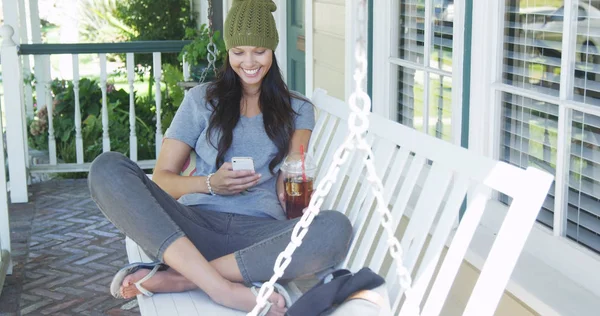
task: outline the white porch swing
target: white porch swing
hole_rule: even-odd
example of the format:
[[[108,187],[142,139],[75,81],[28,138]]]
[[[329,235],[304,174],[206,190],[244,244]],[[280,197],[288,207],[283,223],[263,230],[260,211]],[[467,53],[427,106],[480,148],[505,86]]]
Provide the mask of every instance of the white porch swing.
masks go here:
[[[534,168],[523,169],[481,156],[467,150],[370,113],[370,99],[361,88],[367,66],[364,34],[360,34],[356,47],[355,90],[349,100],[349,106],[320,89],[314,91],[312,101],[318,110],[317,122],[311,137],[309,150],[320,167],[317,179],[317,189],[311,200],[309,208],[295,228],[291,241],[275,262],[273,277],[261,287],[257,300],[257,307],[248,315],[257,315],[273,290],[273,285],[282,275],[315,216],[323,209],[334,209],[344,212],[354,225],[354,236],[347,257],[339,267],[355,272],[366,266],[385,278],[393,315],[440,315],[469,246],[475,235],[488,201],[497,194],[507,195],[512,201],[487,257],[463,314],[476,316],[493,315],[551,184],[552,176]],[[216,304],[201,290],[182,293],[157,294],[151,297],[137,296],[142,315],[244,315]],[[141,249],[128,237],[127,250],[130,262],[149,261]],[[357,6],[359,23],[365,23],[366,1],[361,0]],[[292,282],[287,287],[295,301],[301,294]],[[466,199],[467,206],[459,222],[459,214]],[[478,234],[477,238],[495,238]]]

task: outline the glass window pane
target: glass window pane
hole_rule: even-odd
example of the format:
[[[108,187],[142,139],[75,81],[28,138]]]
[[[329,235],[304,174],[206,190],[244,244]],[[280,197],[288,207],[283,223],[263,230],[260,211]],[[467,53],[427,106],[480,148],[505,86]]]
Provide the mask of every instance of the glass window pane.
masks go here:
[[[452,141],[452,101],[452,75],[454,7],[454,0],[435,0],[427,1],[427,6],[425,0],[408,0],[399,2],[398,37],[398,50],[395,52],[396,42],[393,43],[395,58],[423,65],[425,70],[417,70],[413,68],[400,66],[397,62],[391,61],[398,66],[397,77],[398,86],[397,107],[397,120],[401,123],[442,139]],[[425,20],[426,12],[430,13],[432,19],[427,24]],[[424,60],[425,46],[429,52],[429,61]],[[430,36],[425,38],[426,31],[430,31]]]
[[[438,138],[450,141],[452,140],[452,127],[451,123],[452,113],[452,78],[448,76],[444,76],[435,74],[430,74],[430,83],[429,88],[430,92],[429,101],[429,128],[429,135],[432,135]]]
[[[554,0],[505,0],[505,7],[506,11],[504,31],[503,78],[504,83],[556,96],[559,96],[560,80],[560,73],[564,11],[564,1]]]
[[[508,163],[524,168],[532,166],[548,172],[554,175],[556,167],[558,124],[558,105],[539,101],[505,92],[502,97],[502,127],[500,143],[500,159]],[[554,195],[554,185],[549,194],[538,216],[538,221],[550,227],[553,227]]]
[[[397,121],[403,124],[424,132],[423,120],[424,88],[424,76],[423,72],[408,68],[402,67],[398,67],[398,95],[397,100],[398,106]]]
[[[410,0],[406,1],[400,1],[399,16],[398,20],[399,25],[398,34],[398,52],[393,52],[393,56],[406,60],[418,63],[424,64],[423,56],[424,52],[425,16],[425,0]]]
[[[600,252],[600,117],[575,111],[573,115],[571,149],[569,172],[568,210],[567,215],[567,236],[593,250]]]
[[[431,47],[430,66],[433,68],[442,69],[451,72],[452,70],[453,29],[454,17],[454,0],[433,0],[432,13],[432,36]]]
[[[594,0],[580,0],[578,9],[576,55],[574,89],[575,99],[588,104],[600,105],[600,1]]]

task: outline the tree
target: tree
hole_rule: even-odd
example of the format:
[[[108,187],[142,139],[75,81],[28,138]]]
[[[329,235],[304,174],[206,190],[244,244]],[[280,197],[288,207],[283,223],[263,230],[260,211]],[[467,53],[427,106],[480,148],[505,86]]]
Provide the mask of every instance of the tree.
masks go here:
[[[191,10],[189,0],[121,0],[117,2],[117,17],[134,32],[127,34],[123,34],[131,41],[182,40],[185,36],[185,31],[186,27],[196,27],[195,19]],[[140,55],[136,57],[136,62],[146,66],[152,66],[152,55]],[[167,63],[175,65],[179,64],[176,53],[163,56],[162,63]]]

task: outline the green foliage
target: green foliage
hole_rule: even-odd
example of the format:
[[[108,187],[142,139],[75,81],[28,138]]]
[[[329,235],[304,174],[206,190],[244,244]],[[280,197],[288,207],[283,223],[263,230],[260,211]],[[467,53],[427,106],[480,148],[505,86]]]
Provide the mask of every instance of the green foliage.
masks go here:
[[[183,89],[176,84],[183,81],[183,75],[182,71],[178,68],[171,65],[165,64],[163,68],[163,79],[166,85],[166,89],[168,93],[165,104],[166,109],[163,109],[162,114],[162,119],[163,129],[169,126],[175,114],[176,110],[183,100],[185,93]]]
[[[116,7],[116,17],[125,25],[133,31],[132,34],[125,34],[128,41],[170,40],[180,40],[184,38],[186,28],[195,26],[194,14],[190,13],[190,4],[189,0],[118,0]],[[141,55],[138,63],[147,66],[152,65],[152,55]],[[165,55],[162,62],[175,65],[179,64],[176,55]]]
[[[185,59],[191,66],[207,63],[208,59],[207,58],[208,51],[207,46],[210,40],[210,31],[206,24],[202,24],[199,29],[191,28],[187,28],[185,34],[185,40],[192,40],[191,44],[187,44],[179,55],[179,60],[182,61]],[[224,42],[219,31],[215,31],[213,34],[213,41],[216,45],[218,50],[216,63],[220,64],[224,61],[227,55]]]
[[[73,81],[54,80],[51,85],[51,90],[53,98],[53,123],[58,159],[66,163],[76,163],[75,99]],[[103,132],[101,111],[102,107],[102,91],[98,81],[85,78],[80,80],[79,87],[79,95],[82,125],[81,129],[84,151],[84,160],[89,163],[102,152],[102,140]],[[116,90],[112,84],[107,84],[107,106],[109,122],[109,133],[112,151],[116,151],[129,155],[130,146],[129,141],[130,134],[129,109],[129,93],[122,89]],[[138,160],[155,159],[156,108],[154,99],[148,96],[135,98],[136,130],[138,146]],[[36,108],[34,118],[29,121],[28,138],[29,146],[35,149],[42,150],[48,150],[48,115],[47,108],[40,109]],[[170,124],[180,102],[174,103],[174,98],[183,98],[183,91],[174,89],[173,83],[166,84],[173,92],[163,99],[161,120],[164,133]],[[168,80],[177,80],[180,73],[166,65]]]

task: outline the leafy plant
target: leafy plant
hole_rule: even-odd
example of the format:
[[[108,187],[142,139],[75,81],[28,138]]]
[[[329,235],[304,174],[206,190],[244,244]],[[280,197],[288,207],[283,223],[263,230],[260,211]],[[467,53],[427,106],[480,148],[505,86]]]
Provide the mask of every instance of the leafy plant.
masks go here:
[[[70,163],[76,162],[75,100],[72,81],[54,80],[51,85],[51,91],[53,98],[53,123],[58,159],[63,162]],[[102,91],[97,81],[85,78],[80,80],[79,87],[79,95],[81,115],[81,134],[83,139],[84,153],[84,160],[90,162],[103,151],[103,129],[101,112],[102,104]],[[130,149],[129,94],[122,89],[116,90],[110,83],[107,87],[107,107],[109,119],[109,133],[111,145],[111,150],[120,152],[128,155]],[[155,101],[151,96],[135,97],[136,128],[138,160],[155,159],[155,140],[156,110]],[[31,148],[42,150],[48,150],[48,112],[46,107],[40,109],[36,107],[34,118],[29,120],[28,141]],[[174,67],[166,66],[166,77],[171,82],[166,85],[173,91],[169,94],[163,92],[165,96],[162,106],[162,119],[163,133],[169,125],[180,102],[174,103],[174,98],[183,98],[183,91],[178,91],[175,87],[181,73]],[[79,178],[80,174],[62,175],[63,176]]]
[[[190,10],[190,4],[189,0],[119,0],[116,4],[116,17],[133,32],[125,34],[128,41],[172,40],[182,40],[185,36],[185,29],[193,27],[196,24],[194,14]],[[147,55],[140,55],[136,62],[145,66],[152,66],[152,55]],[[165,54],[162,62],[175,65],[179,64],[176,55]]]
[[[185,39],[193,41],[184,47],[179,55],[179,60],[182,61],[185,59],[192,67],[199,64],[204,64],[208,62],[207,55],[208,55],[208,51],[207,47],[209,43],[211,35],[210,36],[210,31],[206,24],[202,24],[199,29],[191,28],[187,28],[185,32]],[[219,31],[214,31],[212,37],[213,37],[213,41],[218,49],[216,62],[219,64],[223,62],[227,55],[224,42]]]
[[[180,68],[171,65],[165,64],[163,67],[163,79],[166,85],[167,96],[167,100],[176,105],[180,105],[183,100],[184,96],[184,90],[177,84],[183,81],[183,74]],[[163,115],[163,120],[166,121],[166,119]]]

